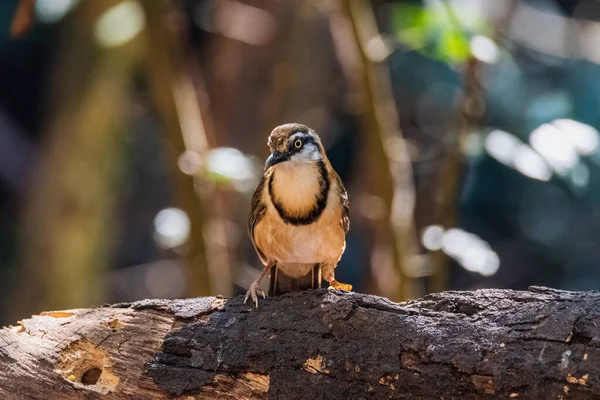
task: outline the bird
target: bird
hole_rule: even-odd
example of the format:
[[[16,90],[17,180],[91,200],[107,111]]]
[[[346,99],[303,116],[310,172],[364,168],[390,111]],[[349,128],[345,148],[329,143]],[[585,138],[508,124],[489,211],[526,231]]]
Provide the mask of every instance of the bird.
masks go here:
[[[350,209],[348,195],[343,183],[326,156],[324,147],[317,133],[305,125],[297,123],[289,123],[275,127],[270,135],[267,144],[271,153],[264,164],[264,173],[252,198],[251,209],[248,220],[248,233],[255,250],[264,267],[257,279],[252,283],[246,293],[244,304],[251,298],[257,309],[259,296],[267,298],[260,285],[263,278],[270,273],[269,295],[283,294],[289,291],[321,288],[322,279],[328,282],[330,289],[353,290],[351,285],[338,282],[335,278],[335,269],[346,247],[345,237],[350,225]]]

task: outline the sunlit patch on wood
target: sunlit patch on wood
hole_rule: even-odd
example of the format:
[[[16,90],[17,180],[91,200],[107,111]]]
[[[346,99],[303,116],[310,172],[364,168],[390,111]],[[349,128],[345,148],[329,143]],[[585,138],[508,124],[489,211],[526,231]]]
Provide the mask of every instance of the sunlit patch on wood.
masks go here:
[[[388,376],[381,377],[379,380],[379,384],[390,387],[390,389],[395,390],[395,387],[394,382],[395,382],[399,379],[399,375],[391,376],[393,375],[386,375]]]
[[[318,355],[315,357],[308,358],[305,362],[302,367],[306,371],[313,373],[320,373],[329,374],[330,371],[327,369],[325,361],[321,355]]]
[[[495,394],[495,387],[493,377],[490,376],[474,375],[471,377],[473,385],[478,389],[482,389],[486,394]]]
[[[588,377],[588,374],[583,375],[581,378],[578,378],[570,373],[569,373],[566,378],[567,382],[575,384],[584,385],[586,385]]]
[[[107,323],[107,326],[113,330],[119,330],[125,328],[125,326],[119,319],[115,318],[114,318]]]
[[[43,312],[38,315],[43,316],[47,316],[55,318],[68,318],[76,314],[72,313],[74,312],[60,311],[51,311],[49,312]]]

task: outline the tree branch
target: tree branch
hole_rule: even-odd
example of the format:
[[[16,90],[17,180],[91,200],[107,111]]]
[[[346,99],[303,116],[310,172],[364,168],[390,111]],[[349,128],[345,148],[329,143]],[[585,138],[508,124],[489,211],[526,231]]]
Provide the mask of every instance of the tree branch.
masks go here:
[[[399,304],[372,295],[320,290],[293,293],[265,300],[258,309],[242,304],[242,297],[227,300],[212,297],[181,300],[147,300],[98,308],[43,313],[21,322],[20,326],[0,329],[0,398],[11,400],[25,397],[35,399],[57,398],[64,399],[93,398],[102,392],[107,399],[222,399],[356,399],[360,398],[443,399],[515,398],[520,399],[590,399],[600,397],[600,292],[571,292],[535,287],[526,292],[507,290],[482,290],[471,292],[446,292]]]

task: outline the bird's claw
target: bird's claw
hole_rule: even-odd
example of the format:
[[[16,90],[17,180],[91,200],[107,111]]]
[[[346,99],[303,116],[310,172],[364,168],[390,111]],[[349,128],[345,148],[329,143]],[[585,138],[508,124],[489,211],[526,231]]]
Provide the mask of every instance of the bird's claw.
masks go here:
[[[353,285],[341,283],[334,279],[330,282],[330,286],[327,288],[331,290],[337,289],[335,290],[340,290],[351,291],[353,287],[351,286]]]
[[[262,296],[263,300],[264,298],[265,300],[266,296],[263,290],[262,290],[257,282],[253,282],[250,287],[247,291],[245,297],[244,304],[246,304],[248,299],[251,298],[255,305],[255,308],[258,308],[258,296]]]

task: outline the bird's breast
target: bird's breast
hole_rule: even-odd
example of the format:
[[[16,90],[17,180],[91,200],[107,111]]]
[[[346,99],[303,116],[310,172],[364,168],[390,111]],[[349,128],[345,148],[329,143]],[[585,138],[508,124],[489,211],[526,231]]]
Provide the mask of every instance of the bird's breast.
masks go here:
[[[316,206],[316,202],[323,189],[324,181],[327,177],[322,175],[327,171],[322,171],[318,164],[314,163],[310,164],[288,162],[289,165],[283,164],[278,166],[270,178],[269,185],[269,196],[272,202],[277,202],[280,208],[291,217],[296,217],[308,214]]]
[[[345,233],[341,225],[342,208],[337,188],[331,184],[325,164],[323,162],[310,164],[300,163],[284,163],[278,166],[269,179],[269,184],[264,186],[262,198],[266,208],[264,217],[258,222],[254,229],[254,238],[258,247],[269,260],[287,263],[325,263],[336,264],[344,250],[345,242]]]
[[[332,204],[328,205],[319,219],[309,225],[292,225],[284,222],[275,209],[272,204],[268,204],[265,215],[255,227],[254,236],[258,246],[268,259],[281,262],[294,263],[325,263],[336,264],[344,250],[345,244],[345,234],[340,224],[340,215]]]

